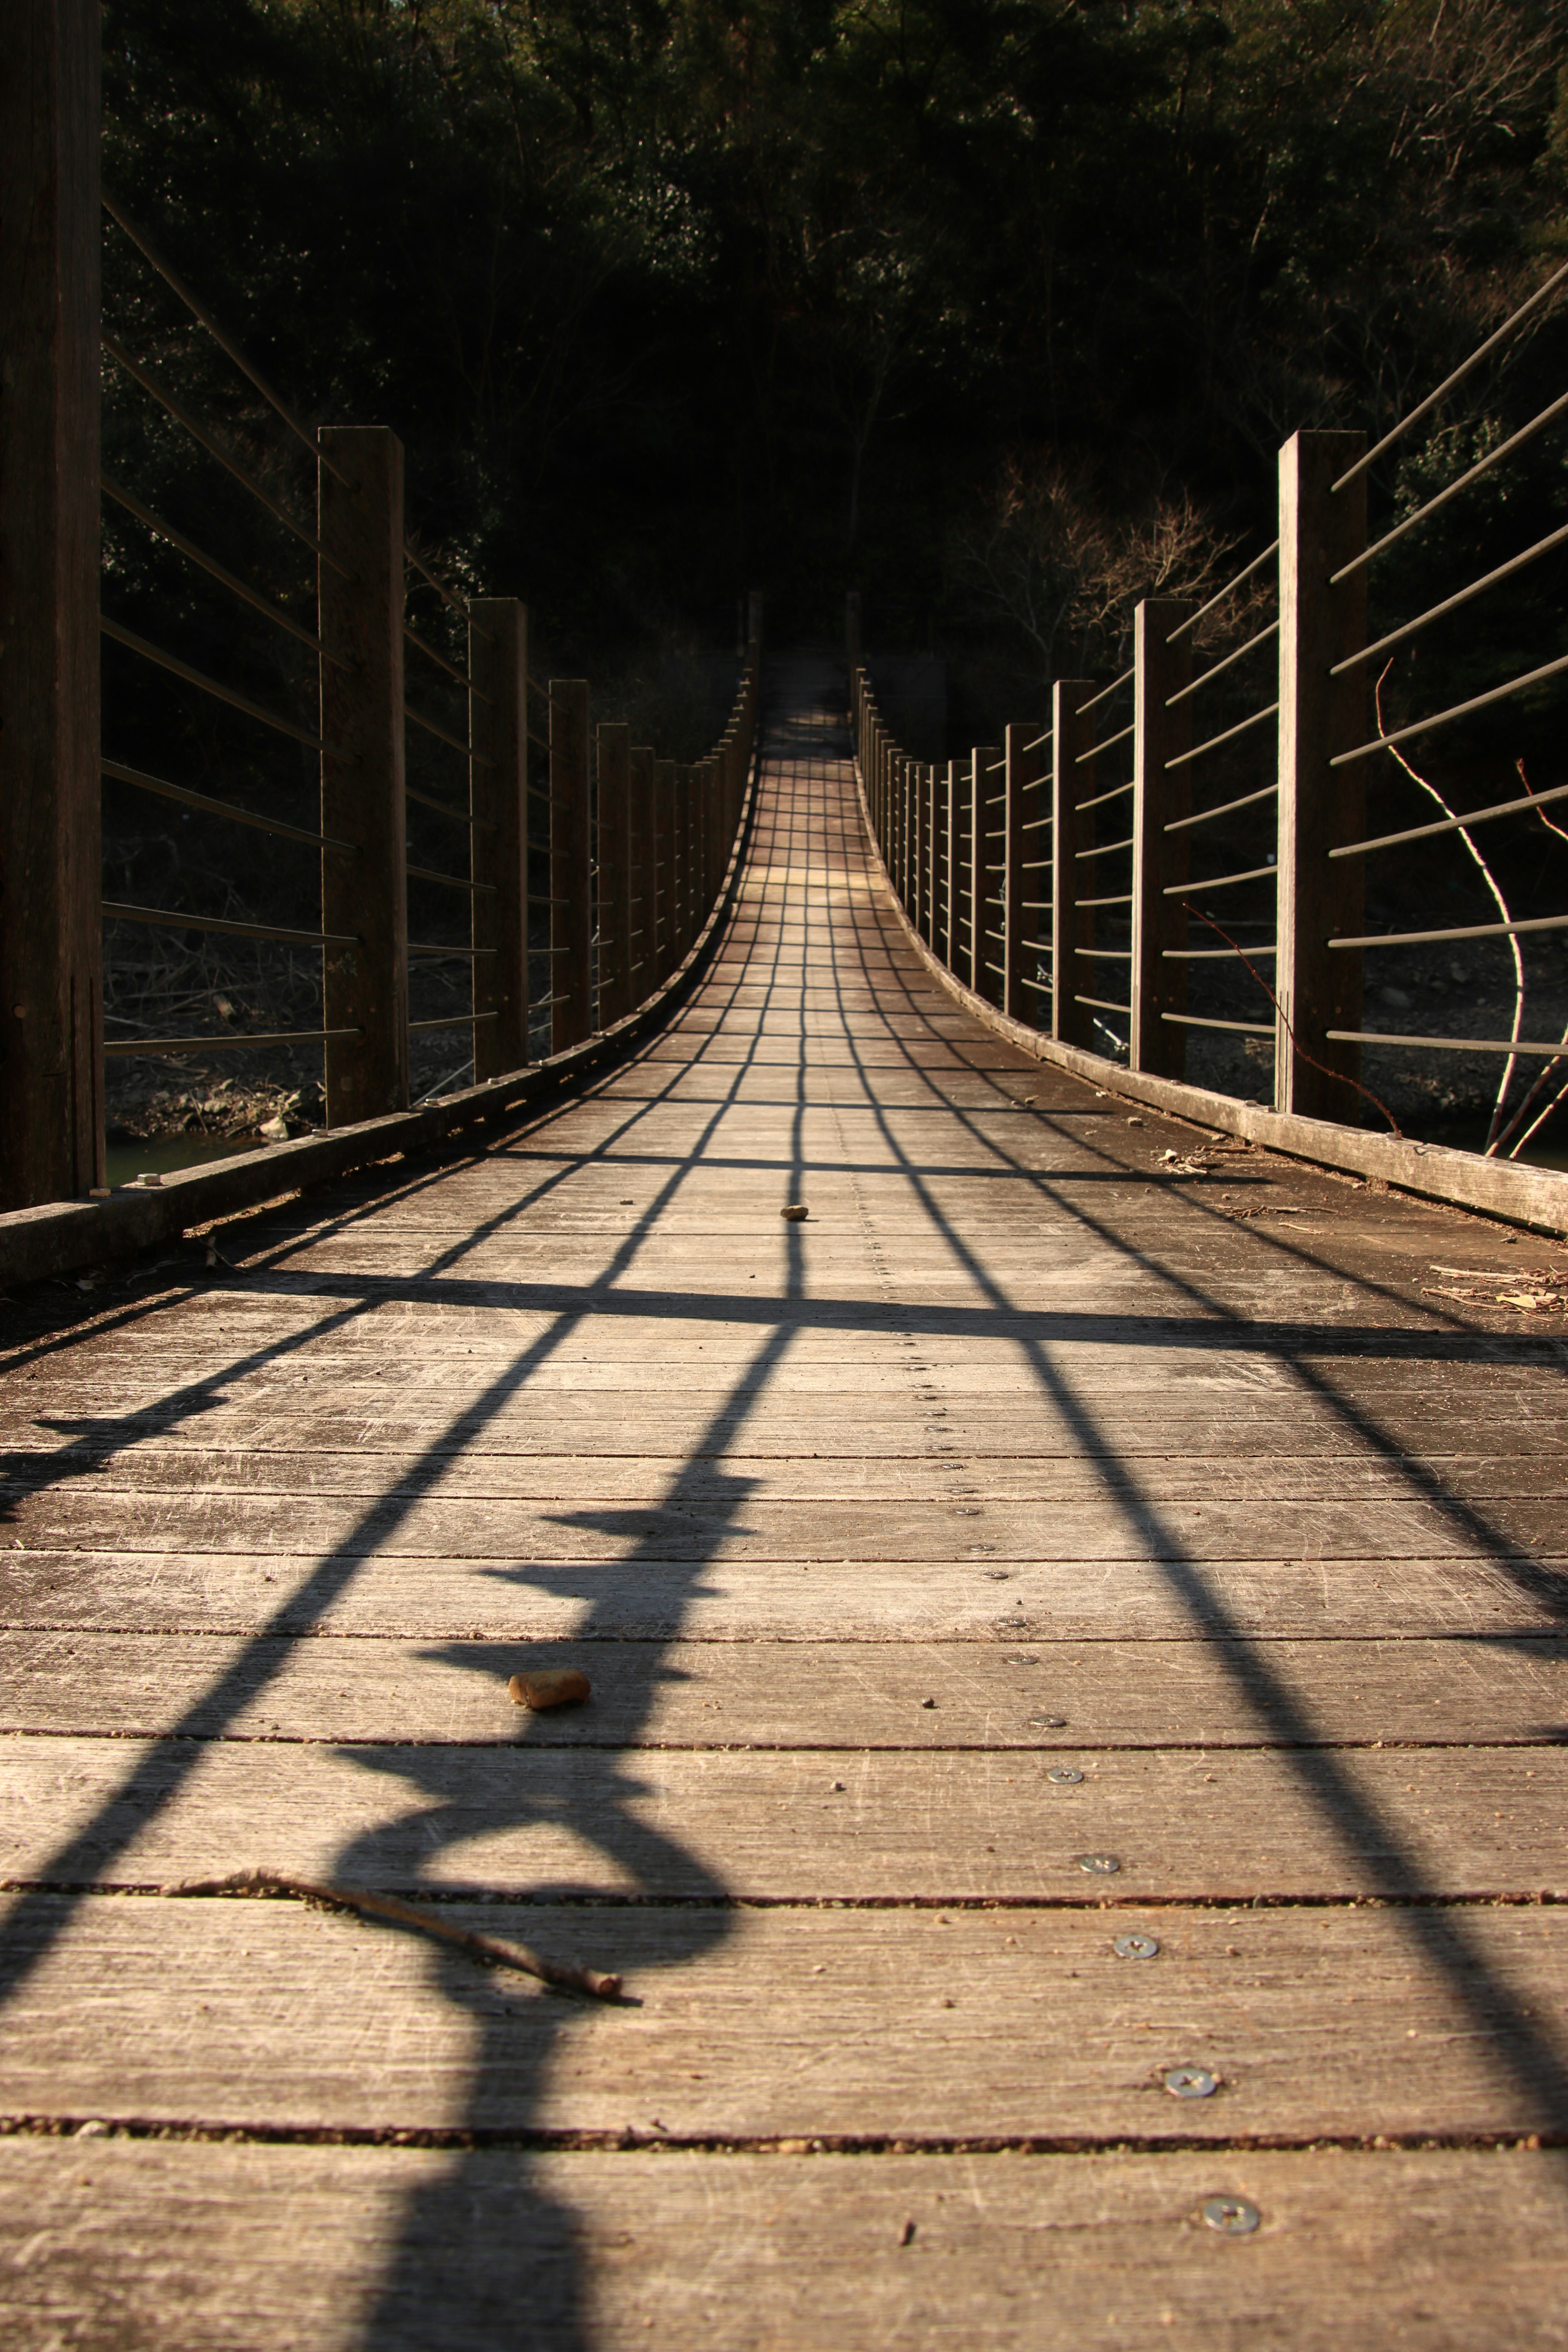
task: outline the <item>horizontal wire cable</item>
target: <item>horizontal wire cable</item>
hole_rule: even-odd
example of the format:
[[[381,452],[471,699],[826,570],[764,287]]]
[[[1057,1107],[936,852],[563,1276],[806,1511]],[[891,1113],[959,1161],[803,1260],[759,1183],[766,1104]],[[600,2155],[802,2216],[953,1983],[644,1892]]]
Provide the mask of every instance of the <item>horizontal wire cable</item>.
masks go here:
[[[1267,865],[1259,868],[1244,870],[1215,877],[1208,877],[1194,882],[1165,886],[1163,895],[1179,897],[1197,894],[1215,888],[1239,884],[1260,878],[1278,878],[1278,866]]]
[[[1525,811],[1568,796],[1568,784],[1545,789],[1498,804],[1494,804],[1465,814],[1433,822],[1394,834],[1331,849],[1327,854],[1331,859],[1342,858],[1459,829],[1510,814]]]
[[[1135,666],[1122,673],[1092,697],[1078,706],[1075,715],[1082,716],[1115,693],[1121,687],[1134,678],[1136,674]]]
[[[1178,625],[1166,640],[1167,645],[1173,644],[1213,611],[1260,568],[1278,554],[1279,541],[1276,539],[1194,614]]]
[[[1331,1029],[1323,1033],[1329,1040],[1441,1050],[1469,1051],[1559,1058],[1568,1052],[1568,1045],[1562,1039],[1550,1043],[1512,1040],[1475,1039],[1424,1035],[1407,1035],[1387,1033],[1339,1031]]]
[[[362,1027],[342,1028],[198,1036],[105,1041],[101,1049],[106,1056],[114,1057],[219,1050],[268,1048],[298,1042],[323,1042],[365,1034]]]
[[[1130,779],[1122,783],[1076,805],[1077,813],[1083,814],[1135,790],[1136,779]]]
[[[1081,765],[1131,737],[1135,731],[1135,720],[1111,737],[1095,744],[1075,756],[1075,764]]]
[[[1201,811],[1165,824],[1163,830],[1167,833],[1174,833],[1194,827],[1274,796],[1279,791],[1277,780],[1256,791],[1210,810]]]
[[[1479,925],[1394,934],[1368,935],[1353,938],[1331,938],[1326,944],[1331,950],[1379,948],[1516,935],[1568,929],[1568,914]]]
[[[322,657],[347,671],[353,665],[325,646],[321,638],[230,572],[216,560],[110,478],[100,473],[100,490],[236,595]]]
[[[1335,755],[1329,761],[1331,768],[1342,766],[1375,751],[1434,730],[1491,705],[1568,668],[1568,656],[1564,656],[1465,702],[1375,739],[1353,751]]]
[[[1504,323],[1371,449],[1331,486],[1335,494],[1363,473],[1407,430],[1436,405],[1515,330],[1531,312],[1544,302],[1568,274],[1568,264],[1563,265],[1515,311]]]
[[[1330,585],[1338,585],[1441,509],[1480,477],[1516,450],[1568,407],[1568,393],[1559,396],[1501,445],[1485,456],[1462,475],[1330,577]]]
[[[100,772],[104,775],[177,803],[282,837],[345,856],[357,856],[359,845],[328,836],[248,811],[216,798],[170,782],[121,762],[100,759]]]
[[[1163,1011],[1160,1018],[1173,1024],[1203,1027],[1206,1029],[1270,1037],[1275,1035],[1275,1025]]]
[[[412,864],[405,864],[405,872],[408,877],[443,884],[472,893],[496,896],[498,886],[477,882],[434,869],[426,869]]]
[[[1170,758],[1165,763],[1167,771],[1185,765],[1278,715],[1279,705],[1276,702],[1256,712],[1222,733],[1186,751]]]
[[[317,461],[348,489],[356,487],[322,451],[316,437],[307,431],[237,343],[229,338],[210,311],[109,191],[100,188],[102,206],[182,301]]]
[[[255,498],[308,548],[346,581],[352,575],[322,545],[320,541],[237,462],[211,433],[149,370],[109,334],[100,337],[103,349]]]
[[[1129,849],[1133,846],[1134,836],[1130,836],[1122,840],[1097,845],[1075,852],[1075,856],[1079,861],[1087,860]]]
[[[1363,650],[1333,666],[1328,675],[1337,677],[1379,655],[1436,620],[1449,614],[1568,540],[1568,525],[1564,525],[1505,563],[1405,625],[1394,630]]]
[[[173,673],[196,688],[310,749],[357,766],[359,762],[305,729],[236,691],[100,614],[99,629],[105,636]]]
[[[1171,709],[1190,697],[1254,650],[1279,635],[1280,624],[1277,618],[1241,646],[1211,666],[1186,686],[1166,699],[1164,708]]]
[[[103,919],[131,921],[142,925],[178,929],[195,929],[318,947],[332,944],[362,944],[358,935],[315,932],[195,914],[181,910],[159,909],[105,900],[100,903]]]

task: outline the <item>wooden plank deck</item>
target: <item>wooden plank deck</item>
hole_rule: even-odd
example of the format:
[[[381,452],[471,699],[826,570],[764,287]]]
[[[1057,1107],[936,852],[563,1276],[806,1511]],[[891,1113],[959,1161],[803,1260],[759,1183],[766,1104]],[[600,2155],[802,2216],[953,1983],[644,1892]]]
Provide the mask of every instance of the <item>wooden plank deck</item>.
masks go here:
[[[60,1284],[13,1302],[1,1385],[0,2321],[7,2346],[709,2352],[911,2348],[1568,2346],[1568,1604],[1563,1325],[1527,1301],[1568,1275],[1561,1249],[1250,1150],[1208,1150],[1206,1174],[1173,1169],[1202,1138],[1028,1058],[969,1021],[920,967],[867,861],[826,665],[781,664],[745,888],[714,968],[677,1024],[577,1099],[474,1150],[287,1202],[219,1236],[230,1272],[191,1244],[86,1292]],[[169,1887],[260,1864],[441,1902],[442,1916],[626,1974],[626,2005],[574,2000],[356,1916]],[[584,1709],[526,1718],[506,1696],[513,1668],[571,1660],[595,1680]]]

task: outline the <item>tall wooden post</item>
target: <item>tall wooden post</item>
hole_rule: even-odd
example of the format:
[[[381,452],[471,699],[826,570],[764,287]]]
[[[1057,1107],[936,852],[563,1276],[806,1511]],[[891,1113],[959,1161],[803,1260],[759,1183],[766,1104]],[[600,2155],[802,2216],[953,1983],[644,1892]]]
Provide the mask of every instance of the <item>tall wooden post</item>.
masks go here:
[[[409,1090],[404,686],[404,452],[398,437],[385,427],[322,427],[318,437],[325,459],[318,467],[318,535],[331,561],[319,563],[319,625],[327,658],[321,663],[321,832],[356,844],[354,858],[322,855],[322,930],[356,935],[356,944],[323,950],[324,1026],[354,1028],[356,1035],[329,1041],[325,1054],[327,1125],[334,1128],[406,1108]]]
[[[1081,814],[1081,802],[1093,797],[1095,761],[1078,761],[1096,742],[1092,715],[1083,714],[1082,705],[1098,692],[1092,681],[1058,679],[1053,689],[1052,1037],[1091,1051],[1093,1033],[1091,1010],[1079,1003],[1086,961],[1075,950],[1093,944],[1093,910],[1080,904],[1083,895],[1092,895],[1078,854],[1094,845],[1094,814]]]
[[[976,746],[971,757],[970,873],[971,946],[969,984],[976,994],[999,1003],[1001,993],[997,974],[986,965],[1001,962],[998,942],[986,937],[988,929],[1001,929],[1000,921],[993,922],[994,910],[987,903],[1001,877],[1002,865],[998,843],[987,837],[994,830],[992,811],[986,805],[995,788],[994,779],[987,772],[1002,759],[1000,746]]]
[[[0,79],[0,317],[6,348],[0,390],[0,1208],[16,1209],[82,1195],[103,1181],[99,637],[100,122],[98,0],[14,0]]]
[[[596,729],[596,755],[598,992],[597,1027],[608,1028],[632,1008],[628,987],[632,890],[629,830],[631,768],[630,730],[625,723],[604,723]]]
[[[552,1050],[558,1053],[586,1039],[592,1029],[592,922],[589,756],[589,688],[586,680],[550,680],[549,766],[551,802],[551,895],[557,903],[552,908],[552,945],[563,951],[552,956]]]
[[[479,1082],[521,1069],[529,1059],[528,1010],[527,682],[527,609],[514,598],[476,599],[469,606],[468,656],[471,763],[470,810],[475,823],[473,871],[489,888],[475,892],[473,901],[475,1077]]]
[[[1333,755],[1353,750],[1369,737],[1367,674],[1360,666],[1336,680],[1329,672],[1366,643],[1366,566],[1335,587],[1331,575],[1365,549],[1366,475],[1335,494],[1332,482],[1363,453],[1364,438],[1357,433],[1313,432],[1296,435],[1279,453],[1279,642],[1278,905],[1276,1108],[1353,1123],[1361,1098],[1341,1078],[1359,1078],[1360,1047],[1326,1034],[1362,1026],[1362,951],[1331,951],[1328,941],[1363,930],[1363,870],[1360,859],[1329,860],[1328,851],[1364,833],[1364,761],[1334,769]]]
[[[1042,924],[1040,901],[1050,898],[1042,886],[1048,877],[1025,869],[1043,859],[1045,828],[1035,822],[1045,811],[1046,796],[1039,787],[1045,771],[1040,753],[1040,724],[1009,724],[1005,732],[1004,880],[1005,980],[1001,1008],[1013,1017],[1039,1027],[1047,998],[1033,984]]]
[[[952,906],[950,909],[951,947],[948,962],[955,976],[967,982],[972,964],[968,927],[973,887],[973,803],[972,758],[956,760],[950,763],[952,817],[950,856]]]
[[[636,1006],[651,994],[656,984],[658,906],[655,820],[655,759],[650,746],[633,746],[630,751],[629,817],[631,880],[627,975],[630,1006]]]
[[[679,900],[679,847],[676,819],[676,762],[661,759],[655,761],[654,834],[657,903],[656,956],[653,985],[661,984],[678,960],[676,946]]]
[[[1190,768],[1167,764],[1190,747],[1191,699],[1170,706],[1170,698],[1189,684],[1192,673],[1191,631],[1171,643],[1172,633],[1199,609],[1194,604],[1173,599],[1147,599],[1135,609],[1135,698],[1130,1067],[1178,1080],[1184,1076],[1186,1030],[1163,1015],[1187,1009],[1187,964],[1166,959],[1165,950],[1182,950],[1188,943],[1189,919],[1179,898],[1167,893],[1187,879],[1189,834],[1164,829],[1191,810]]]
[[[928,888],[931,850],[930,803],[927,770],[923,762],[910,761],[909,769],[912,812],[913,871],[911,877],[911,919],[920,936],[929,941],[929,904]]]

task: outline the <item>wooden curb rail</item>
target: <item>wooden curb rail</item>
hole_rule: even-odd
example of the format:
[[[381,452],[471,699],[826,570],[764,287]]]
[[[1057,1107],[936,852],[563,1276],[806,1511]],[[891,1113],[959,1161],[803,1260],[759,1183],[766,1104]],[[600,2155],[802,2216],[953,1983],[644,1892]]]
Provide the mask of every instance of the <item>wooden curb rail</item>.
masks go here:
[[[494,1122],[527,1104],[543,1104],[625,1057],[668,1020],[704,974],[733,906],[754,820],[759,749],[754,741],[741,814],[720,893],[685,959],[644,1003],[595,1035],[535,1064],[418,1108],[389,1115],[171,1174],[155,1188],[121,1190],[100,1201],[52,1202],[0,1214],[0,1283],[9,1286],[68,1274],[179,1237],[189,1228],[248,1211],[300,1189],[332,1182],[360,1169],[430,1148],[468,1129]]]
[[[864,777],[856,761],[858,797],[869,855],[906,938],[928,971],[967,1013],[1038,1061],[1061,1067],[1107,1093],[1324,1167],[1387,1183],[1400,1190],[1554,1234],[1568,1234],[1568,1174],[1346,1127],[1299,1114],[1279,1112],[1181,1081],[1132,1071],[1085,1049],[1064,1044],[1010,1016],[966,986],[928,948],[907,914],[877,845]]]

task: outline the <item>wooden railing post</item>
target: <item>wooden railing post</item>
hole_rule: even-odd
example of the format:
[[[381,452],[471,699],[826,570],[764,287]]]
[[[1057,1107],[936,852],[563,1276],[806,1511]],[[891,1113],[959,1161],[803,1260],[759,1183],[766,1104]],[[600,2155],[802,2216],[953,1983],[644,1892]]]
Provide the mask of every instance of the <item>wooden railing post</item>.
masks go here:
[[[676,946],[679,897],[678,845],[676,818],[676,764],[672,760],[659,759],[655,761],[654,842],[657,917],[655,984],[661,984],[678,960]]]
[[[1333,481],[1363,453],[1363,436],[1343,432],[1303,432],[1284,445],[1279,458],[1279,629],[1278,905],[1276,1108],[1354,1123],[1360,1097],[1342,1079],[1360,1077],[1360,1045],[1332,1039],[1328,1032],[1362,1027],[1362,952],[1330,950],[1331,936],[1356,936],[1363,929],[1362,860],[1329,860],[1329,849],[1363,835],[1365,804],[1364,761],[1334,769],[1333,755],[1353,750],[1369,738],[1367,672],[1359,667],[1335,680],[1331,667],[1363,649],[1366,641],[1366,566],[1333,587],[1331,575],[1366,549],[1366,475],[1334,493]]]
[[[1094,845],[1095,814],[1080,813],[1080,803],[1093,796],[1095,761],[1078,761],[1095,744],[1094,720],[1080,709],[1098,690],[1090,680],[1058,680],[1053,689],[1052,1037],[1089,1051],[1094,1049],[1091,1010],[1079,1003],[1084,962],[1075,950],[1093,944],[1093,910],[1080,905],[1084,874],[1078,854]]]
[[[100,247],[99,12],[95,0],[19,0],[7,13],[6,63],[0,74],[0,308],[5,343],[0,515],[0,1209],[16,1209],[83,1195],[103,1183],[99,629]]]
[[[586,1039],[592,1029],[592,919],[589,769],[589,688],[586,681],[552,679],[549,683],[549,750],[551,844],[552,945],[551,974],[552,1051],[560,1052]]]
[[[633,746],[630,751],[629,821],[630,884],[627,974],[630,1005],[636,1005],[651,994],[657,982],[657,949],[658,902],[656,860],[655,754],[651,746]]]
[[[1134,634],[1135,703],[1130,1057],[1129,1067],[1179,1080],[1184,1075],[1186,1030],[1163,1014],[1185,1013],[1187,998],[1187,964],[1165,955],[1188,944],[1189,919],[1179,897],[1168,894],[1187,880],[1189,834],[1164,830],[1190,812],[1190,769],[1167,764],[1190,747],[1191,699],[1170,706],[1170,698],[1189,684],[1192,673],[1192,636],[1189,629],[1173,643],[1171,635],[1198,610],[1196,604],[1163,598],[1142,600],[1136,608]]]
[[[942,797],[945,874],[940,952],[946,966],[954,971],[958,941],[958,914],[960,889],[959,864],[961,837],[959,762],[950,758],[946,763],[945,777],[938,788]]]
[[[529,1060],[527,775],[527,612],[516,599],[488,598],[470,604],[468,638],[470,780],[470,812],[474,821],[474,874],[494,888],[474,894],[472,924],[475,1078],[481,1082],[521,1068]]]
[[[324,1026],[358,1032],[328,1042],[325,1052],[326,1118],[331,1128],[406,1108],[409,1090],[404,685],[404,453],[400,441],[387,427],[322,427],[318,437],[326,463],[318,466],[318,533],[328,560],[319,564],[321,720],[321,831],[357,845],[353,859],[324,853],[321,864],[322,930],[355,935],[355,945],[323,950]]]
[[[631,745],[628,725],[605,721],[596,730],[597,936],[598,980],[597,1028],[606,1029],[630,1011],[634,1000],[629,992],[632,877],[630,843]]]
[[[1005,979],[1001,1008],[1013,1017],[1038,1027],[1047,1000],[1035,984],[1040,950],[1042,900],[1048,913],[1048,875],[1025,870],[1046,857],[1045,828],[1035,822],[1047,811],[1040,785],[1046,772],[1040,754],[1040,724],[1010,724],[1005,730],[1004,883]]]
[[[1000,1003],[1001,991],[998,974],[986,967],[1001,961],[999,943],[986,938],[987,929],[1000,930],[999,912],[987,903],[991,898],[1001,894],[993,887],[1001,880],[1002,862],[998,843],[986,838],[993,830],[992,813],[986,804],[996,787],[988,771],[1002,760],[1000,746],[976,746],[971,758],[970,876],[971,949],[969,983],[974,992],[992,1002]]]
[[[929,943],[930,931],[929,884],[931,833],[931,815],[930,772],[924,762],[910,761],[910,778],[912,805],[913,866],[910,917],[919,936]]]

